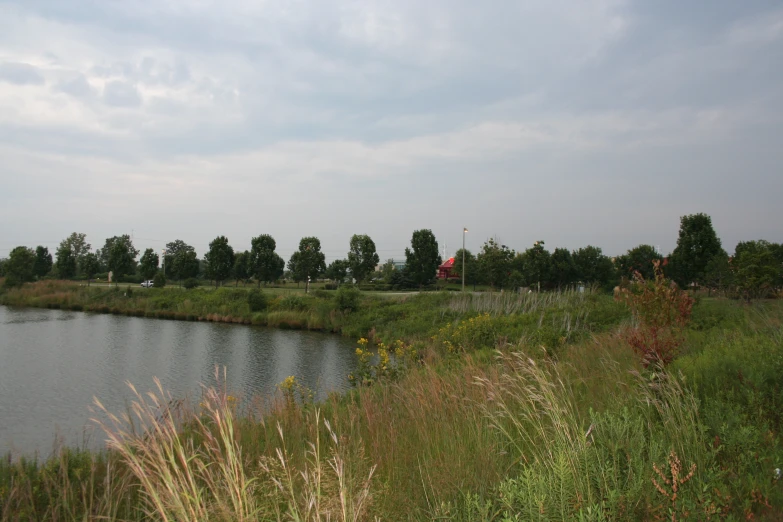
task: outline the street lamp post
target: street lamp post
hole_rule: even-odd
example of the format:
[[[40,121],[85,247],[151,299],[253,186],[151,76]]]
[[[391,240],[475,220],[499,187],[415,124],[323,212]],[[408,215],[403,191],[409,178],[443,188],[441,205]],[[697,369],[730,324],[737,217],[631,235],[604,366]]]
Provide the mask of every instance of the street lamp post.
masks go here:
[[[464,292],[465,288],[465,274],[466,270],[465,263],[465,237],[468,230],[467,228],[463,228],[463,238],[462,261],[462,292]]]

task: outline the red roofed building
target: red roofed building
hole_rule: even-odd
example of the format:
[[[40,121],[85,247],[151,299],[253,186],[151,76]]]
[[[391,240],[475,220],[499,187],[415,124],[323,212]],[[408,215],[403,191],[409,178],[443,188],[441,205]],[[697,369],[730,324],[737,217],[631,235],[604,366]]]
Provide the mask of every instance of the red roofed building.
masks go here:
[[[439,266],[437,276],[438,279],[459,279],[459,277],[454,271],[454,264],[455,258],[451,257]]]

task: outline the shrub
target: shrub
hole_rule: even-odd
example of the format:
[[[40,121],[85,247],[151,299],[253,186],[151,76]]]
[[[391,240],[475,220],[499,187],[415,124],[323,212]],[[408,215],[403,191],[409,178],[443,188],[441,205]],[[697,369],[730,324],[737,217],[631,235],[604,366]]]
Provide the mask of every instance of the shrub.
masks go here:
[[[292,294],[284,297],[279,303],[279,308],[283,310],[300,311],[306,311],[309,307],[306,298],[302,296]]]
[[[187,289],[191,289],[195,288],[199,286],[199,281],[195,278],[189,278],[184,281],[183,286],[183,287]]]
[[[261,290],[257,289],[252,289],[248,294],[247,299],[249,307],[251,312],[259,312],[265,310],[267,306],[267,301],[266,296]]]
[[[127,288],[126,286],[125,296],[128,297],[132,297],[133,293],[132,287],[128,286]]]
[[[165,287],[167,282],[165,276],[162,272],[158,272],[154,277],[153,282],[153,287],[156,288],[161,288]]]
[[[332,295],[331,293],[325,290],[321,289],[317,289],[312,292],[314,296],[323,299],[331,299]]]
[[[343,286],[336,292],[335,296],[337,308],[341,310],[346,310],[353,311],[358,309],[360,301],[360,291],[354,287]]]

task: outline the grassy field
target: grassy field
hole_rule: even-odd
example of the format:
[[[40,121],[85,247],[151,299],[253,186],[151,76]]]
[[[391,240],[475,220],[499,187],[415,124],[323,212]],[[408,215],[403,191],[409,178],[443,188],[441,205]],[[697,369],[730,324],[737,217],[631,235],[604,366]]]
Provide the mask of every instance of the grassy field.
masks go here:
[[[708,298],[696,303],[676,359],[665,369],[645,368],[629,345],[629,332],[638,326],[626,306],[607,296],[572,293],[460,295],[448,292],[387,299],[363,295],[344,309],[335,295],[279,296],[269,293],[264,324],[279,322],[284,314],[313,327],[333,314],[329,328],[362,339],[358,353],[371,348],[376,357],[367,359],[363,376],[374,383],[316,404],[294,379],[282,382],[275,397],[257,397],[254,405],[239,411],[229,389],[207,389],[198,404],[185,405],[170,399],[162,389],[152,396],[141,395],[128,412],[103,412],[97,416],[111,434],[109,451],[99,454],[64,448],[46,461],[0,461],[0,520],[702,520],[777,519],[783,507],[783,485],[775,470],[782,467],[783,304],[772,301],[748,305]],[[260,320],[231,289],[202,292],[113,292],[32,286],[4,294],[1,302],[10,303],[112,306],[129,310],[164,310],[195,315],[205,312]]]

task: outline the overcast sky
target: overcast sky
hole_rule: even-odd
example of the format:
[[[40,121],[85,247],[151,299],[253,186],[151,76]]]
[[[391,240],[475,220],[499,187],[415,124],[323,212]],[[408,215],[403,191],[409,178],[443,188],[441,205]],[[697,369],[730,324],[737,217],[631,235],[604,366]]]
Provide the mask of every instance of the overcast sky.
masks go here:
[[[319,236],[328,261],[345,255],[351,234],[369,233],[383,258],[402,257],[414,229],[430,228],[452,254],[461,246],[463,227],[468,227],[467,244],[475,252],[490,235],[518,251],[543,238],[548,248],[596,245],[612,256],[641,243],[674,249],[681,215],[708,212],[728,252],[742,239],[783,240],[783,10],[780,1],[519,1],[431,0],[423,1],[103,0],[0,0],[0,258],[18,244],[55,246],[72,231],[84,232],[95,248],[111,236],[131,232],[140,250],[182,238],[202,255],[215,235],[226,235],[236,250],[248,249],[251,236],[272,233],[287,260],[302,236]]]

